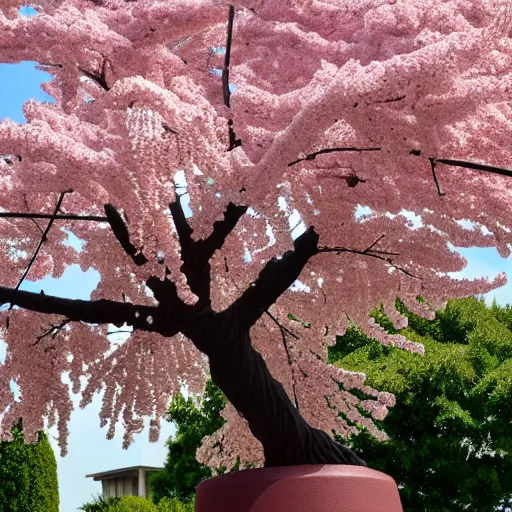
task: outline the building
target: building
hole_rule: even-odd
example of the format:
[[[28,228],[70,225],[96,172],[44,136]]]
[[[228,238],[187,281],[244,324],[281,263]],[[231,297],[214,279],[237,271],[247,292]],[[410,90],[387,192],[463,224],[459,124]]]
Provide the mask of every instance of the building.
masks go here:
[[[148,477],[149,473],[163,469],[162,467],[142,466],[136,466],[86,475],[87,478],[92,478],[96,481],[101,481],[102,485],[102,493],[104,500],[110,497],[135,496],[141,496],[147,498],[148,486]]]

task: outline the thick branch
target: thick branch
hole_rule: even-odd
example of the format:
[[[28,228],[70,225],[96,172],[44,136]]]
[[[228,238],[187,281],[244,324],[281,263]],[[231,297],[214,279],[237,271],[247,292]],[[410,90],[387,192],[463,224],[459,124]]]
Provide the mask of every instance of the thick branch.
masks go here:
[[[309,229],[294,241],[294,250],[286,252],[281,259],[272,259],[260,273],[258,279],[223,313],[214,313],[211,309],[201,311],[193,324],[186,325],[184,333],[192,340],[197,347],[208,355],[212,380],[218,385],[235,408],[248,422],[251,432],[263,444],[266,467],[306,464],[337,464],[366,465],[351,449],[336,442],[325,432],[311,427],[299,413],[297,399],[294,407],[283,387],[271,374],[263,358],[252,346],[249,332],[250,328],[297,278],[310,258],[318,252],[318,237],[313,228]],[[286,329],[280,327],[283,342],[287,350]]]
[[[312,226],[294,241],[294,250],[286,252],[281,259],[273,259],[267,263],[254,283],[228,309],[238,314],[243,327],[249,329],[292,284],[299,276],[302,270],[311,257],[318,253],[318,235]]]
[[[160,321],[161,313],[160,307],[148,306],[117,302],[103,299],[95,301],[68,299],[30,292],[17,290],[6,287],[0,287],[0,304],[10,303],[24,309],[41,313],[61,315],[65,317],[70,321],[80,321],[95,324],[113,324],[120,327],[125,323],[141,330],[161,333],[166,336],[172,329],[172,324],[165,325]],[[147,321],[148,316],[152,317],[153,321],[150,325]]]
[[[242,146],[242,142],[241,139],[237,138],[235,132],[233,128],[233,120],[229,118],[228,123],[228,130],[229,142],[228,151],[231,151],[237,147]]]
[[[192,292],[196,294],[201,302],[209,303],[210,293],[210,269],[208,259],[202,258],[197,249],[197,244],[192,238],[193,231],[187,221],[181,203],[179,195],[176,193],[176,200],[169,205],[170,210],[178,236],[181,249],[181,256],[183,263],[180,269],[186,277],[188,285]]]
[[[224,219],[214,223],[211,235],[203,240],[194,241],[191,236],[193,232],[186,219],[182,208],[179,196],[175,196],[177,200],[169,205],[171,213],[177,232],[181,248],[181,255],[183,262],[181,270],[186,277],[190,289],[200,298],[201,305],[210,303],[210,266],[209,262],[215,251],[221,249],[227,237],[232,231],[241,217],[247,210],[247,206],[239,206],[229,203],[224,214]]]
[[[147,258],[130,242],[128,230],[121,216],[115,207],[110,204],[105,204],[104,208],[108,221],[110,224],[113,232],[122,247],[125,251],[132,259],[136,265],[140,266],[148,262]]]
[[[194,243],[191,236],[193,232],[187,221],[181,204],[180,196],[176,193],[176,200],[168,205],[173,219],[181,249],[181,255],[184,262],[192,258],[193,245]]]
[[[204,254],[205,258],[210,259],[213,255],[215,251],[221,249],[227,237],[235,227],[239,220],[246,212],[248,208],[247,206],[239,206],[229,203],[224,214],[224,219],[221,221],[216,221],[213,226],[213,230],[210,236],[203,241],[198,242],[200,249]]]

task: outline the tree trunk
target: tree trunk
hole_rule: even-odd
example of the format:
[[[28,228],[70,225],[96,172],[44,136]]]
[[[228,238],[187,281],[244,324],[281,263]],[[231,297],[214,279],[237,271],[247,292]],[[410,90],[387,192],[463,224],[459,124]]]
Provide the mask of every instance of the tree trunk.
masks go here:
[[[223,391],[227,398],[237,410],[248,421],[251,432],[263,444],[266,467],[312,464],[342,464],[366,466],[366,463],[347,447],[336,442],[328,434],[309,425],[294,406],[281,384],[273,378],[262,356],[252,347],[249,331],[240,327],[240,323],[231,310],[225,313],[215,314],[215,325],[210,324],[203,332],[207,332],[207,340],[202,340],[201,346],[209,346],[208,354],[212,380]]]

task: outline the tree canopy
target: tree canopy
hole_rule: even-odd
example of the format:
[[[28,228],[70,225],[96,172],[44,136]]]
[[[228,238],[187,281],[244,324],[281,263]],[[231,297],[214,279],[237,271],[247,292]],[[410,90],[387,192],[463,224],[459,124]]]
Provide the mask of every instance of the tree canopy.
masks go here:
[[[12,429],[12,441],[0,441],[0,509],[4,512],[59,512],[59,496],[56,459],[52,448],[45,434],[40,432],[37,443],[33,444],[25,443],[20,423],[19,427]]]
[[[67,372],[85,407],[97,391],[105,390],[100,422],[112,438],[117,421],[124,421],[126,448],[151,416],[151,439],[156,439],[170,400],[185,380],[193,391],[202,390],[208,370],[229,401],[224,416],[228,423],[205,441],[199,458],[211,467],[232,466],[238,455],[243,463],[272,466],[318,463],[364,464],[356,453],[327,434],[335,430],[344,440],[363,426],[378,440],[386,437],[378,425],[395,401],[393,395],[369,387],[364,375],[326,365],[327,350],[352,322],[383,344],[423,354],[421,343],[383,331],[367,314],[379,302],[397,330],[407,319],[394,307],[397,295],[411,311],[429,318],[451,297],[465,297],[503,285],[503,274],[492,280],[456,280],[451,273],[464,269],[466,261],[453,247],[496,247],[502,256],[510,255],[511,151],[510,71],[512,64],[509,3],[474,0],[411,0],[406,2],[335,0],[283,0],[276,9],[274,0],[175,0],[40,0],[32,17],[19,16],[20,0],[0,0],[0,62],[35,61],[54,78],[42,86],[57,102],[24,104],[26,123],[0,122],[0,304],[11,305],[0,312],[0,333],[8,348],[0,373],[1,427],[23,416],[27,440],[35,440],[45,418],[58,425],[63,454],[72,404],[62,373]],[[23,280],[61,275],[70,263],[97,270],[102,279],[89,300],[76,300],[22,291]],[[112,325],[134,328],[126,343],[112,346],[106,336]],[[22,388],[21,400],[15,401],[8,386],[12,378]],[[297,331],[291,312],[310,326]],[[80,248],[68,242],[69,232],[82,241]]]
[[[402,332],[407,338],[424,344],[426,354],[422,357],[379,344],[354,327],[331,349],[330,358],[341,367],[366,373],[369,384],[394,394],[398,402],[381,424],[390,439],[385,442],[378,442],[366,433],[351,438],[351,445],[363,455],[369,466],[393,476],[399,485],[404,510],[412,512],[443,512],[466,509],[477,512],[489,512],[512,497],[512,433],[510,427],[512,420],[512,333],[508,324],[502,320],[511,309],[495,305],[489,309],[481,299],[450,300],[446,310],[437,313],[435,320],[427,321],[407,311],[402,304],[398,307],[409,318],[409,326]],[[391,323],[380,313],[376,318],[389,329],[393,329]]]

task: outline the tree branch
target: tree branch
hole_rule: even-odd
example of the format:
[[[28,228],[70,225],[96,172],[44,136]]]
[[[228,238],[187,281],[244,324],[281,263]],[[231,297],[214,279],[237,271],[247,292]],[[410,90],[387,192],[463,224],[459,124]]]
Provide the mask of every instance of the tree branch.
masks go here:
[[[287,356],[287,360],[290,367],[291,375],[292,379],[292,388],[294,397],[294,401],[296,409],[299,410],[299,406],[298,397],[296,391],[295,379],[294,372],[292,365],[292,361],[287,342],[286,335],[288,334],[292,335],[295,339],[299,339],[299,337],[295,335],[278,321],[269,311],[266,311],[267,316],[279,327],[282,339],[283,346],[285,350]]]
[[[437,158],[432,157],[428,158],[435,163],[440,163],[442,164],[460,167],[492,173],[508,177],[512,177],[512,170],[478,163],[453,159]],[[412,150],[408,153],[415,156],[421,156],[421,150]]]
[[[228,9],[228,18],[227,37],[225,57],[224,62],[224,66],[222,72],[222,77],[223,95],[224,103],[228,109],[230,106],[230,99],[229,78],[229,74],[230,56],[232,39],[233,25],[235,10],[233,5],[229,5]]]
[[[53,339],[59,331],[66,325],[71,321],[67,318],[64,319],[64,320],[57,325],[53,325],[41,335],[37,337],[36,343],[35,341],[33,345],[34,345],[38,344],[41,340],[50,335]]]
[[[38,229],[42,237],[43,234],[43,231],[36,219],[31,219],[33,223]],[[23,194],[23,197],[24,205],[27,211],[28,212],[30,208],[29,207],[27,199],[26,194]]]
[[[101,69],[99,73],[93,73],[86,70],[82,68],[78,67],[79,71],[80,71],[89,78],[96,82],[98,85],[106,91],[110,91],[110,88],[107,83],[105,74],[106,62],[105,58],[102,63]]]
[[[512,177],[512,170],[492,166],[483,164],[451,159],[446,159],[439,158],[435,159],[435,163],[441,163],[447,165],[457,166],[477,170],[488,172],[505,176]]]
[[[224,219],[214,223],[212,232],[209,237],[203,240],[194,241],[191,236],[193,232],[186,219],[182,208],[179,196],[176,196],[176,200],[169,206],[179,239],[183,263],[181,270],[186,277],[189,287],[199,298],[202,304],[210,304],[210,266],[209,262],[215,251],[221,249],[227,237],[234,228],[241,217],[247,210],[247,206],[239,206],[229,203],[224,213]]]
[[[121,216],[115,207],[111,204],[105,204],[104,209],[109,223],[115,236],[124,250],[129,255],[136,265],[140,266],[143,265],[149,260],[130,242],[128,230]]]
[[[375,241],[370,247],[364,250],[360,250],[350,249],[343,247],[318,247],[318,253],[334,253],[338,254],[345,253],[350,253],[362,255],[372,257],[383,261],[387,263],[392,267],[410,277],[421,280],[422,278],[416,276],[405,269],[394,264],[389,256],[399,256],[399,253],[395,253],[370,249],[375,245]]]
[[[0,218],[15,218],[38,219],[68,220],[92,221],[97,222],[109,222],[107,217],[101,216],[86,215],[66,214],[55,215],[51,214],[37,213],[29,213],[7,212],[0,212]]]
[[[230,56],[232,40],[233,25],[235,10],[233,5],[229,5],[226,48],[223,68],[222,73],[223,101],[224,100],[225,107],[230,108],[230,97],[231,93],[229,85],[229,76]],[[242,145],[241,140],[237,138],[233,126],[233,119],[228,119],[228,130],[229,142],[228,151],[231,151],[237,147]]]
[[[276,324],[279,328],[283,330],[289,335],[296,340],[300,340],[300,337],[294,333],[289,329],[285,326],[280,323],[269,311],[265,311],[265,315],[266,313]]]
[[[256,280],[226,311],[232,311],[237,316],[243,328],[249,329],[292,284],[299,276],[302,270],[311,257],[318,253],[318,235],[311,226],[310,228],[294,241],[294,250],[286,251],[280,260],[275,258],[267,263]]]
[[[362,252],[367,252],[372,250],[373,247],[385,237],[385,234],[383,234],[369,246]]]
[[[41,237],[40,241],[30,260],[28,265],[25,271],[16,286],[15,291],[19,289],[24,280],[28,274],[43,244],[46,240],[49,232],[53,224],[55,216],[60,209],[65,195],[67,193],[71,193],[72,189],[61,193],[56,205],[53,215],[51,216],[47,226]]]
[[[328,148],[317,151],[307,155],[303,158],[300,158],[292,162],[288,163],[288,167],[295,165],[303,161],[309,161],[314,160],[318,155],[325,154],[337,152],[353,152],[374,151],[378,151],[382,149],[380,147],[370,148],[364,148],[348,147],[346,148]]]
[[[242,146],[242,142],[241,139],[238,139],[233,128],[233,120],[229,118],[228,123],[228,130],[229,142],[228,151],[231,151],[237,147]]]
[[[446,195],[444,192],[442,192],[438,181],[435,169],[436,167],[436,160],[433,158],[429,158],[430,163],[433,177],[437,190],[439,196],[442,197]]]
[[[229,203],[224,214],[224,219],[221,221],[216,221],[213,226],[213,230],[210,236],[206,239],[198,242],[199,245],[206,258],[209,259],[213,256],[214,252],[221,249],[227,237],[235,227],[239,220],[247,211],[248,207],[246,206],[238,206],[232,203]]]
[[[187,221],[181,204],[180,196],[176,193],[176,200],[168,205],[169,207],[177,233],[181,249],[182,258],[184,262],[191,259],[193,255],[193,248],[194,242],[191,236],[193,232]]]
[[[144,306],[127,303],[121,303],[104,299],[93,301],[61,298],[53,296],[18,290],[0,286],[0,304],[11,303],[11,307],[15,305],[27,310],[41,313],[61,315],[65,317],[70,321],[78,321],[95,324],[113,324],[119,327],[125,323],[143,331],[158,332],[165,336],[172,335],[168,333],[176,332],[172,324],[165,324],[161,321],[162,313],[160,306]],[[154,319],[150,325],[147,321],[148,315]]]

